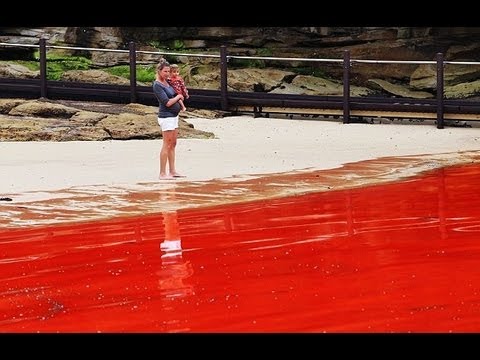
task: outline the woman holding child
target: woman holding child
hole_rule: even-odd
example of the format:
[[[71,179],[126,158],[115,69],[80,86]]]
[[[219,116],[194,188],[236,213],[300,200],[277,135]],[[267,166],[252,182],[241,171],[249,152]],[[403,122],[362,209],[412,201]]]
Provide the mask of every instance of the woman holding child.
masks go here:
[[[172,179],[182,176],[176,171],[175,164],[175,149],[177,142],[179,118],[178,114],[183,107],[184,96],[176,93],[175,89],[168,83],[170,72],[170,65],[167,61],[162,61],[157,65],[156,72],[156,78],[153,84],[153,91],[159,103],[158,122],[162,131],[163,144],[160,153],[160,170],[159,179]],[[169,171],[167,174],[167,163]]]

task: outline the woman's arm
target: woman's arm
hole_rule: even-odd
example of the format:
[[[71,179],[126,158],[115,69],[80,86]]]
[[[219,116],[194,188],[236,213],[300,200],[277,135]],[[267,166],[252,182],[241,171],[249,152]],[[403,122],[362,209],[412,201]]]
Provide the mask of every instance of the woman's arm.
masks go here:
[[[180,100],[184,100],[184,97],[182,95],[178,94],[176,96],[168,100],[165,104],[165,106],[170,107],[174,104],[178,102]]]
[[[169,98],[166,92],[163,87],[158,84],[155,84],[153,88],[154,93],[160,103],[167,107],[171,107],[172,105],[176,103],[180,100],[184,100],[182,95],[177,95],[173,98]]]

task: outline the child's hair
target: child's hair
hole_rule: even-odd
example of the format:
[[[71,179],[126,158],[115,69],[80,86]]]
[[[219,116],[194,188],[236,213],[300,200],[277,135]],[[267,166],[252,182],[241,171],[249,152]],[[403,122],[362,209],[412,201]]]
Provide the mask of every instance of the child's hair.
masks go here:
[[[176,64],[171,64],[170,67],[172,69],[179,69],[179,66]]]
[[[165,67],[171,67],[171,66],[166,60],[162,59],[156,67],[156,71],[158,72],[162,70]]]

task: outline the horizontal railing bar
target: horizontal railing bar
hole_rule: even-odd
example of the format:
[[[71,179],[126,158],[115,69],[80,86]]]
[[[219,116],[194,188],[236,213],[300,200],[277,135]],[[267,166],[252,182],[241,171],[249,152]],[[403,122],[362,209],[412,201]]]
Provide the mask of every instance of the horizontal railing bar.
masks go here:
[[[293,61],[316,62],[323,62],[342,63],[344,59],[320,58],[281,57],[260,56],[230,55],[227,55],[227,59],[269,60],[278,61]],[[381,60],[359,59],[350,59],[350,63],[392,64],[436,64],[436,61],[420,60]],[[157,51],[136,50],[137,54],[167,55],[174,56],[200,57],[209,58],[220,58],[220,55],[212,54],[182,53],[175,52]],[[51,49],[66,49],[88,51],[101,51],[106,52],[129,53],[129,50],[82,47],[63,46],[55,45],[46,45],[46,48]],[[460,65],[480,65],[480,62],[472,61],[444,61],[443,64]],[[0,46],[27,47],[38,48],[39,46],[35,44],[30,44],[8,43],[0,42]]]
[[[182,53],[168,52],[160,51],[154,52],[156,51],[137,50],[136,53],[139,54],[152,54],[167,55],[180,56],[195,57],[216,58],[220,58],[220,55],[210,54],[204,54],[186,53]]]
[[[269,57],[253,56],[227,55],[227,59],[238,59],[259,60],[266,60],[287,61],[296,61],[317,62],[343,62],[343,59],[328,59],[306,58],[302,58],[280,57]]]

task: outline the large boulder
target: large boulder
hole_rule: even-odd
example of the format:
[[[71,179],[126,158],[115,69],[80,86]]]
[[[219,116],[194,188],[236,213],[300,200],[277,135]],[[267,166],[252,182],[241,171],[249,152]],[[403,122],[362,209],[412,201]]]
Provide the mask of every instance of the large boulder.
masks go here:
[[[14,116],[33,116],[45,118],[69,118],[80,110],[59,104],[43,101],[33,100],[31,101],[24,102],[16,106],[9,111],[8,114]]]
[[[25,66],[20,64],[10,63],[4,61],[0,61],[0,78],[15,78],[32,79],[39,78],[40,74],[39,71],[33,71],[29,69]]]
[[[449,64],[444,65],[444,86],[450,86],[479,79],[480,75],[480,65],[471,65]],[[410,87],[417,89],[436,89],[437,68],[435,64],[423,64],[418,66],[416,70],[413,73],[410,79]]]
[[[138,104],[130,104],[126,105],[102,103],[66,101],[47,101],[16,99],[0,99],[0,141],[89,141],[143,139],[157,139],[162,137],[156,114],[159,108]],[[206,112],[185,112],[180,114],[179,131],[179,138],[212,138],[214,134],[194,129],[193,125],[184,120],[189,117],[208,117]],[[209,115],[215,115],[211,111]]]
[[[422,99],[433,98],[434,96],[433,94],[425,91],[416,91],[411,89],[404,85],[396,84],[380,79],[370,79],[368,84],[371,84],[372,88],[377,88],[382,90],[387,93],[397,96],[401,97],[417,99]]]

